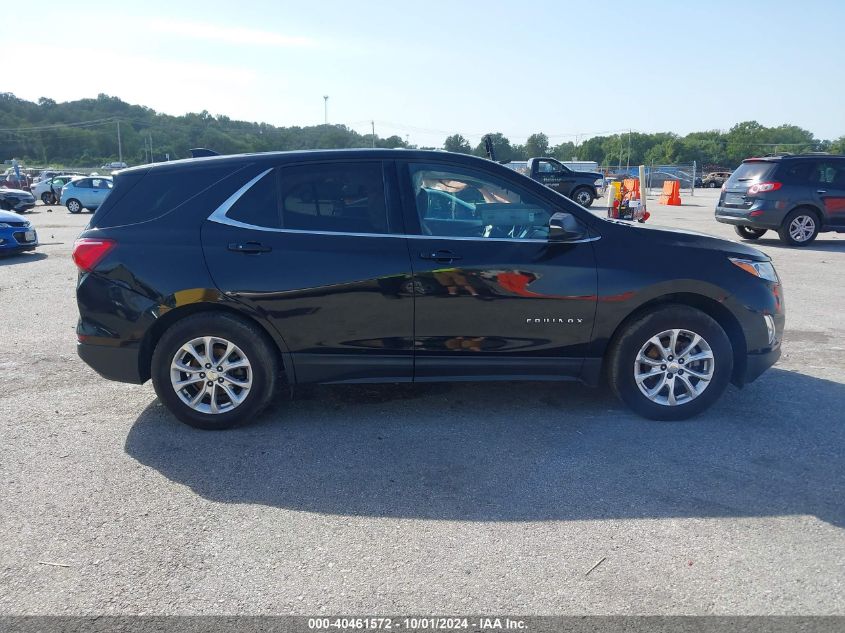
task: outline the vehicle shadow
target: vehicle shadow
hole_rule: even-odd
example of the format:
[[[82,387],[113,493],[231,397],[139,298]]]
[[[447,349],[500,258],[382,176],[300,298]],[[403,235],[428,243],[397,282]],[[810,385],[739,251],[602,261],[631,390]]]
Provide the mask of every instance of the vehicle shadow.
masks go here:
[[[39,252],[25,252],[12,255],[4,255],[0,254],[0,266],[4,266],[29,263],[42,260],[48,257],[47,253]]]
[[[760,246],[799,251],[842,252],[845,248],[845,240],[829,239],[825,239],[825,234],[820,234],[818,238],[808,245],[799,247],[792,246],[782,243],[777,237],[773,238],[763,237],[756,240],[739,240],[743,243],[753,246]],[[829,235],[837,235],[833,233]]]
[[[731,388],[709,412],[690,422],[662,423],[641,419],[616,404],[609,393],[569,383],[463,383],[430,387],[409,385],[318,387],[276,403],[272,411],[250,426],[221,433],[197,431],[177,422],[156,400],[135,421],[124,446],[128,455],[210,500],[225,503],[249,503],[328,514],[485,521],[579,520],[623,518],[700,517],[745,517],[808,514],[845,527],[845,438],[845,385],[775,368],[743,390]]]

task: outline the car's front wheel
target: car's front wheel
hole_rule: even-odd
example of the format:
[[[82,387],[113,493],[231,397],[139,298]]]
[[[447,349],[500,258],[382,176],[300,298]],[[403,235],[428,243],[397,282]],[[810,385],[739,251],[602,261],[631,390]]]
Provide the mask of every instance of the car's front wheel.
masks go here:
[[[717,187],[717,183],[714,181],[710,181],[707,185],[708,188],[715,188]]]
[[[42,193],[41,198],[42,202],[46,205],[50,205],[55,204],[55,202],[53,194],[49,192],[44,192],[46,193]]]
[[[278,360],[270,340],[258,327],[233,315],[222,313],[204,313],[185,318],[167,329],[157,344],[153,353],[151,371],[154,388],[159,398],[178,419],[195,428],[214,430],[230,428],[253,420],[273,398],[278,375]]]
[[[68,211],[73,214],[76,214],[81,212],[83,208],[81,204],[78,200],[74,199],[70,199],[66,204]]]
[[[619,398],[638,414],[656,420],[683,420],[703,412],[717,400],[728,385],[733,367],[733,350],[729,339],[722,327],[706,313],[688,306],[672,305],[660,308],[633,321],[616,338],[608,356],[608,374],[610,385]]]
[[[582,187],[575,190],[572,195],[572,199],[583,207],[588,208],[590,207],[594,200],[594,197],[591,191],[587,188]]]
[[[815,240],[820,230],[819,219],[815,212],[808,209],[798,208],[787,215],[778,231],[778,234],[782,242],[791,246],[806,246]]]
[[[755,229],[751,227],[743,226],[735,226],[735,231],[740,238],[748,240],[754,240],[758,239],[764,235],[768,231],[765,229]]]

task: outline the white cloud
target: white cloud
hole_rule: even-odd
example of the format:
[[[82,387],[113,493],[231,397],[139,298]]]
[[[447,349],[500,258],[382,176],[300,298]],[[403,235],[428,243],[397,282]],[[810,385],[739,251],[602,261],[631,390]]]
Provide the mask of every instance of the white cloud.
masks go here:
[[[177,21],[168,21],[157,19],[146,22],[149,28],[158,33],[208,41],[285,48],[308,48],[317,46],[317,41],[304,36],[290,36],[268,31],[240,27],[220,26],[206,23]]]

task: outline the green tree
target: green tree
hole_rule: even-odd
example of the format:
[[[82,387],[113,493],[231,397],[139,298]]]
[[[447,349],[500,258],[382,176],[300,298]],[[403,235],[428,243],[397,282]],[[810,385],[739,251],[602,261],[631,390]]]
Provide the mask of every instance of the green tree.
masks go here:
[[[472,148],[468,140],[459,134],[453,134],[445,139],[443,147],[446,151],[467,154],[472,154]]]
[[[535,133],[528,137],[524,147],[524,152],[528,158],[548,156],[549,152],[549,140],[546,134],[542,133]]]
[[[503,162],[511,161],[516,159],[516,155],[509,139],[499,132],[487,134],[490,137],[495,151],[496,159]],[[483,137],[482,141],[478,144],[473,152],[476,156],[486,157],[485,147]]]

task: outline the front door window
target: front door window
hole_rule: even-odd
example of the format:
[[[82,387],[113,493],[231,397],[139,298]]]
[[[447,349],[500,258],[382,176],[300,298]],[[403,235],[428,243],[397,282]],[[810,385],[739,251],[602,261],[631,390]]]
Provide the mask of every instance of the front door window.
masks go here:
[[[459,168],[423,165],[412,165],[411,170],[413,193],[423,235],[450,237],[472,237],[482,239],[548,239],[548,223],[552,213],[548,206],[529,193],[503,179]]]

